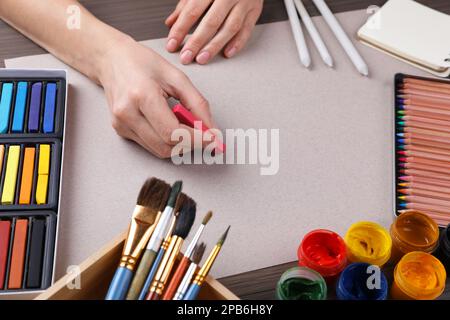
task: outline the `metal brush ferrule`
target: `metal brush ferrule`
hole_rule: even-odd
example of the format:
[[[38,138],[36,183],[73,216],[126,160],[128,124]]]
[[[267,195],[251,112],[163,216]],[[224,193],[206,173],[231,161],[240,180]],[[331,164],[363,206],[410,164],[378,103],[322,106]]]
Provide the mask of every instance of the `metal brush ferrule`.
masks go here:
[[[220,251],[221,247],[221,245],[217,244],[213,249],[205,262],[198,273],[196,275],[194,279],[194,283],[196,283],[200,286],[204,281],[210,270],[211,269],[214,262]]]

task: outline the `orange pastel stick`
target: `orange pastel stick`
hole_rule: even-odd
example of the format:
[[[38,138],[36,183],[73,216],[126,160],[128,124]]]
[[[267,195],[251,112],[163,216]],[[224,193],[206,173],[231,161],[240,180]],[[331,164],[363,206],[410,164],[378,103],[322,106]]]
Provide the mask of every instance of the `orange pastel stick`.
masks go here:
[[[12,253],[11,257],[9,278],[8,285],[8,289],[20,289],[22,286],[24,266],[25,259],[25,255],[27,243],[28,221],[27,219],[17,219],[16,221],[13,242]]]
[[[21,185],[20,189],[19,204],[31,204],[31,197],[33,182],[34,167],[35,157],[35,147],[25,147],[23,165],[22,174]]]

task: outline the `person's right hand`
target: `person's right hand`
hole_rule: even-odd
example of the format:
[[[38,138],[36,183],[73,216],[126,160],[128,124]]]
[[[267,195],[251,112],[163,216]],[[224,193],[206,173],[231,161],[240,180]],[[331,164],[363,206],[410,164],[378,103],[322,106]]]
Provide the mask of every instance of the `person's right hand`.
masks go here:
[[[177,99],[200,120],[210,128],[216,128],[211,115],[208,102],[191,82],[187,76],[151,49],[145,47],[130,38],[126,38],[108,50],[103,59],[99,80],[105,91],[112,117],[112,125],[119,135],[125,138],[133,140],[155,155],[161,158],[167,158],[171,156],[171,149],[179,141],[172,141],[171,136],[174,129],[183,128],[190,131],[192,143],[195,129],[180,124],[168,105],[167,98],[172,97]],[[211,141],[204,141],[205,145]],[[206,140],[212,138],[206,136]]]

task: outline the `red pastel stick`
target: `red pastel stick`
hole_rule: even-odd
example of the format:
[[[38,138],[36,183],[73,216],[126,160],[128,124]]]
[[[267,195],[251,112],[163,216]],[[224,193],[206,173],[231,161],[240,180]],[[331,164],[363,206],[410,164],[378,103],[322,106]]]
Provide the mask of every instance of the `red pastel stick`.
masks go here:
[[[176,104],[172,109],[173,112],[177,118],[180,122],[181,123],[190,127],[194,128],[195,122],[201,121],[201,128],[202,132],[205,132],[209,130],[209,129],[202,121],[198,119],[187,109],[182,105],[180,104]],[[223,153],[224,152],[226,147],[224,143],[223,143],[217,139],[215,139],[216,145],[218,150]]]
[[[5,276],[6,268],[8,253],[9,243],[10,239],[11,223],[10,221],[0,221],[0,290],[3,289],[4,285]]]

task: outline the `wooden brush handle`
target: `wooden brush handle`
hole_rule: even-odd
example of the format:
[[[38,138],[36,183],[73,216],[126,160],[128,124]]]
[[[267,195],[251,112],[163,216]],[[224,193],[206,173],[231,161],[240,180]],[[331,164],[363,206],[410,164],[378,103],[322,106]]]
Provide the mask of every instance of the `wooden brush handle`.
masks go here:
[[[191,262],[190,259],[185,256],[183,256],[168,285],[162,297],[162,300],[172,300],[187,270],[188,269]]]

